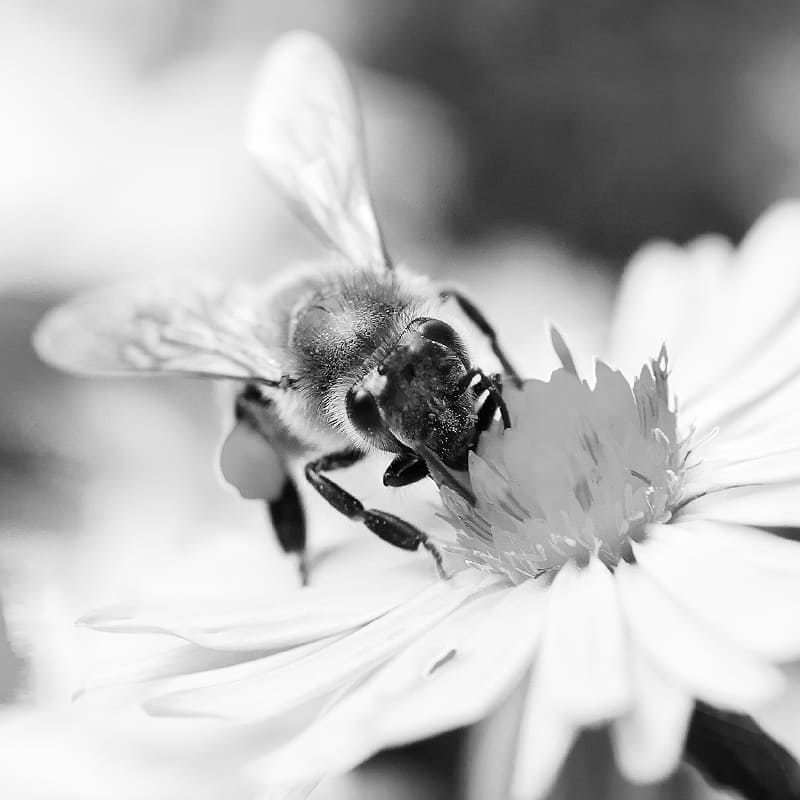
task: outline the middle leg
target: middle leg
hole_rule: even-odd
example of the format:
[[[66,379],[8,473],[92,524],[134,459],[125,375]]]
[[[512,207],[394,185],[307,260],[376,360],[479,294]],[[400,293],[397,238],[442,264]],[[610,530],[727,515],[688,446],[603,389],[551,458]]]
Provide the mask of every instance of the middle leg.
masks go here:
[[[439,574],[444,574],[443,564],[441,554],[425,533],[406,521],[389,513],[375,509],[368,509],[352,494],[322,473],[352,465],[362,458],[364,453],[352,449],[325,455],[307,464],[305,468],[306,478],[314,488],[332,507],[352,520],[361,522],[371,531],[383,540],[399,548],[414,551],[418,549],[420,545],[432,554]]]

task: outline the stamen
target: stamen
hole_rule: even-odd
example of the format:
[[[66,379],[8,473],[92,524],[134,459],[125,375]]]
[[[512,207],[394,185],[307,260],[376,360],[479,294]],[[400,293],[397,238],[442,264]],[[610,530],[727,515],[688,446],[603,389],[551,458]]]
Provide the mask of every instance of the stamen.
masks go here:
[[[637,478],[642,481],[645,485],[650,486],[652,483],[651,479],[634,469],[629,469],[629,472],[632,476]]]

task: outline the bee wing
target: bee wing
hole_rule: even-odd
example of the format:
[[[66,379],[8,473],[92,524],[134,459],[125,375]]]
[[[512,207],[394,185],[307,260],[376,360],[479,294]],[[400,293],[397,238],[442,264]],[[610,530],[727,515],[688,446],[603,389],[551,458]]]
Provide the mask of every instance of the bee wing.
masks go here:
[[[252,293],[239,288],[185,281],[159,281],[100,290],[79,296],[48,312],[39,324],[33,335],[34,348],[43,360],[66,371],[89,374],[168,373],[196,376],[280,381],[281,371],[277,360],[272,356],[267,333]]]
[[[392,268],[372,204],[367,180],[361,117],[355,90],[340,58],[324,40],[308,32],[296,31],[284,35],[268,50],[257,77],[246,126],[246,144],[271,183],[289,202],[300,218],[326,243],[340,252],[352,263]]]

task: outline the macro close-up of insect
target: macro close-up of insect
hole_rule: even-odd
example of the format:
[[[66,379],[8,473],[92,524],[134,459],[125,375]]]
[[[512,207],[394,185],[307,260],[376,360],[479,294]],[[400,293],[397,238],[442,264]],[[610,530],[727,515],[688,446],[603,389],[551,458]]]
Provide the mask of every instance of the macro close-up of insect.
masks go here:
[[[800,79],[800,5],[728,3],[611,4],[363,2],[9,0],[0,11],[0,96],[9,120],[0,138],[0,591],[0,800],[800,800],[800,347],[800,147],[795,100]]]
[[[425,533],[397,516],[364,505],[324,474],[353,464],[373,449],[394,455],[382,478],[385,486],[407,486],[428,476],[463,493],[469,492],[452,474],[467,469],[467,456],[495,417],[511,425],[502,396],[503,375],[487,372],[473,362],[463,337],[441,317],[444,306],[453,306],[489,343],[508,381],[520,381],[498,343],[494,330],[476,306],[456,289],[441,287],[393,262],[374,211],[367,182],[361,118],[355,91],[343,64],[327,43],[309,32],[286,33],[269,51],[258,75],[246,130],[247,147],[269,182],[331,252],[326,261],[295,267],[267,286],[210,285],[190,279],[103,289],[77,297],[47,314],[34,334],[35,349],[46,362],[68,371],[92,374],[164,373],[237,381],[235,425],[221,449],[222,474],[247,498],[266,501],[281,548],[299,556],[302,581],[307,581],[305,520],[300,496],[286,465],[303,457],[308,482],[335,509],[400,549],[428,549],[441,570],[441,556]]]

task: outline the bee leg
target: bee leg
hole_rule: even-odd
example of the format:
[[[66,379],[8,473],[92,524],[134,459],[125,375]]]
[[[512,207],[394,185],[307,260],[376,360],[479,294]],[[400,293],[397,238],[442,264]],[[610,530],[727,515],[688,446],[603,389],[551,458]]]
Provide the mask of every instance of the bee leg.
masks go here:
[[[308,585],[308,568],[305,550],[306,546],[306,533],[305,516],[302,504],[295,482],[291,478],[287,477],[280,495],[275,499],[267,502],[267,506],[275,534],[284,552],[288,554],[297,554],[300,578],[303,585]]]
[[[496,400],[491,394],[487,394],[477,413],[476,428],[476,434],[484,433],[489,428],[498,408],[498,404]]]
[[[510,416],[506,403],[502,396],[503,377],[499,374],[495,373],[489,376],[482,375],[482,380],[478,388],[487,392],[484,402],[478,412],[477,428],[482,431],[488,429],[496,411],[499,409],[505,430],[511,427]]]
[[[456,301],[462,311],[467,317],[481,332],[489,341],[493,352],[501,364],[505,372],[512,380],[517,388],[522,387],[522,380],[506,356],[504,350],[500,347],[495,330],[475,304],[457,290],[448,289],[440,292],[440,299],[445,300],[452,298]]]
[[[364,453],[352,450],[347,450],[326,455],[308,463],[305,468],[305,475],[311,485],[332,507],[352,520],[361,522],[381,539],[399,548],[412,551],[417,550],[420,545],[431,553],[440,576],[445,574],[441,554],[426,534],[411,524],[391,514],[375,509],[366,509],[358,499],[321,473],[351,465],[362,458]]]
[[[395,458],[386,469],[383,476],[383,482],[385,486],[400,487],[409,485],[419,481],[426,477],[429,472],[428,467],[424,459],[413,453],[402,453]]]
[[[308,581],[308,570],[305,553],[306,535],[305,515],[297,487],[287,468],[287,436],[270,398],[263,395],[259,387],[248,383],[236,398],[235,411],[236,424],[224,443],[220,455],[220,464],[224,478],[246,498],[264,502],[276,537],[284,552],[297,556],[299,564],[299,577],[304,586]]]
[[[500,410],[504,426],[507,429],[511,427],[510,415],[506,404],[502,396],[502,376],[496,373],[488,376],[478,368],[472,367],[459,382],[459,390],[464,391],[471,386],[478,393],[487,392],[487,396],[478,413],[477,427],[482,431],[487,429],[496,410]],[[480,379],[477,383],[473,383],[476,376]],[[483,410],[490,402],[489,409]],[[480,429],[480,425],[486,426]]]

